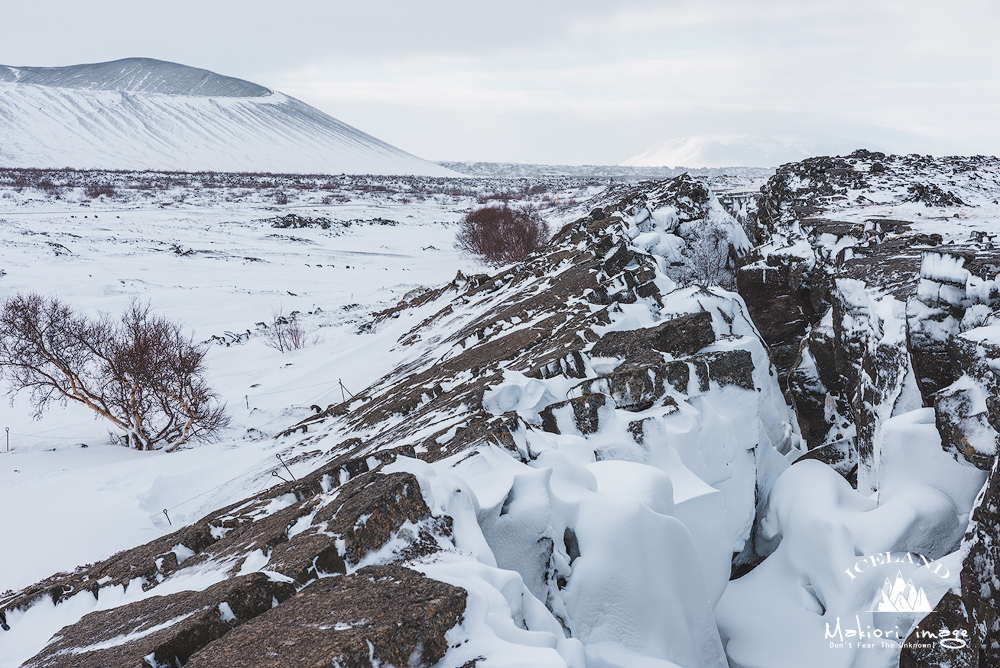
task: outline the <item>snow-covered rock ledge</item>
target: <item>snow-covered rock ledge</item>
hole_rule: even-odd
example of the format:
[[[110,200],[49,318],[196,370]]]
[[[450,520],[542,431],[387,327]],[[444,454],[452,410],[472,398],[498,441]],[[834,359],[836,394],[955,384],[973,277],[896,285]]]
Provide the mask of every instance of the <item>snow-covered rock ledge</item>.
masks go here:
[[[739,289],[772,352],[784,392],[795,409],[809,452],[775,484],[761,526],[761,542],[780,540],[773,554],[748,576],[731,584],[717,611],[731,663],[742,666],[827,665],[983,666],[999,662],[1000,632],[994,604],[1000,567],[996,455],[1000,407],[996,402],[1000,336],[996,332],[1000,255],[993,244],[1000,229],[1000,161],[990,157],[895,156],[859,151],[845,158],[818,158],[783,166],[761,191],[757,221],[757,257],[738,274]],[[788,641],[780,655],[766,649],[784,638],[777,629],[804,640]],[[850,480],[856,490],[808,459],[828,463]],[[821,631],[830,649],[810,643]]]

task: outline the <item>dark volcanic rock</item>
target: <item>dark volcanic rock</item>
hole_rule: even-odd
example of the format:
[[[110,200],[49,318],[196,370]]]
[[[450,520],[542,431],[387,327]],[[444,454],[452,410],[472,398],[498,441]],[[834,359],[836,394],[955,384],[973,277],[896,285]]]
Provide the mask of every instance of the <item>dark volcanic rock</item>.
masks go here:
[[[857,488],[858,454],[852,440],[846,439],[825,444],[812,449],[806,454],[798,458],[795,463],[810,460],[820,461],[828,465],[839,473],[851,483],[853,487]]]
[[[961,597],[949,592],[908,638],[900,660],[900,667],[953,668],[957,667],[988,668],[1000,665],[1000,614],[996,603],[1000,598],[1000,472],[998,466],[999,458],[994,459],[988,479],[976,500],[962,546],[966,553],[961,570]],[[935,639],[942,629],[965,632],[966,646],[943,647]]]
[[[464,618],[466,595],[465,590],[425,577],[416,571],[396,566],[369,566],[350,576],[318,579],[280,606],[256,619],[253,624],[240,627],[196,654],[185,665],[189,668],[262,668],[294,666],[342,666],[346,668],[369,668],[373,665],[422,667],[437,664],[449,648],[444,635]]]
[[[586,378],[586,363],[583,356],[580,351],[573,351],[570,353],[538,366],[534,369],[528,371],[525,375],[537,378],[546,379],[558,376],[562,376],[572,378]]]
[[[966,461],[983,470],[988,470],[993,466],[999,435],[990,422],[989,404],[985,399],[988,393],[984,388],[978,387],[972,379],[967,379],[965,383],[957,382],[937,393],[934,398],[934,405],[936,424],[942,440],[942,447],[956,457],[961,457]]]
[[[40,653],[24,664],[26,668],[106,668],[118,666],[130,668],[185,665],[191,655],[236,627],[269,610],[275,605],[294,595],[295,589],[290,583],[274,581],[260,572],[224,581],[198,592],[185,591],[167,596],[159,596],[107,610],[90,613],[74,624],[61,630],[56,638]]]
[[[595,433],[600,430],[602,419],[602,414],[606,412],[610,415],[613,406],[607,405],[612,403],[606,395],[600,394],[590,394],[550,405],[539,413],[542,423],[542,429],[551,433],[573,433],[573,430],[583,435]]]
[[[211,558],[222,559],[229,557],[236,559],[235,571],[242,561],[242,556],[258,549],[268,552],[282,544],[281,551],[289,551],[288,530],[296,521],[314,510],[318,495],[345,482],[346,499],[335,507],[345,509],[339,521],[345,523],[356,521],[365,511],[362,504],[347,505],[346,500],[354,496],[351,490],[366,489],[372,481],[366,476],[354,479],[370,469],[395,460],[398,454],[413,456],[412,445],[360,458],[340,457],[302,478],[269,489],[246,500],[216,511],[196,523],[154,541],[117,554],[106,560],[75,572],[58,574],[20,592],[0,607],[0,620],[6,611],[26,608],[42,596],[48,596],[55,604],[86,590],[96,596],[101,588],[116,586],[125,587],[135,580],[144,589],[149,589],[180,568],[195,565]],[[314,544],[308,548],[300,547],[297,552],[304,561],[318,558],[321,564],[336,560],[328,549],[335,540],[329,537],[324,545]],[[292,500],[288,507],[260,518],[255,515],[263,507],[281,498]],[[179,565],[175,549],[181,545],[195,554]],[[419,521],[425,509],[413,512],[412,521]],[[299,538],[304,541],[310,536],[307,531]],[[364,545],[374,545],[373,541],[365,539]]]
[[[1000,611],[997,606],[1000,596],[1000,467],[1000,458],[995,458],[990,475],[976,502],[969,527],[963,542],[963,549],[967,549],[967,554],[963,562],[961,577],[962,597],[972,625],[970,633],[980,648],[980,666],[1000,666]]]
[[[770,358],[778,373],[779,385],[788,394],[789,375],[793,373],[800,360],[801,339],[807,334],[811,325],[816,324],[828,307],[828,285],[821,270],[813,270],[803,258],[792,255],[770,255],[763,261],[742,267],[736,276],[737,290],[744,300],[754,323],[770,350]],[[789,403],[795,402],[789,394]]]
[[[907,188],[910,193],[909,201],[920,202],[924,203],[928,207],[939,207],[966,206],[964,202],[952,192],[944,190],[933,184],[914,183]]]
[[[949,343],[953,335],[958,334],[959,324],[949,309],[937,307],[930,308],[914,297],[907,305],[907,343],[917,383],[926,406],[934,405],[934,394],[957,380],[959,374],[950,362],[949,353]]]
[[[626,410],[639,411],[644,410],[663,400],[670,388],[681,393],[688,393],[690,386],[691,365],[686,361],[671,361],[649,366],[623,365],[610,374],[583,382],[570,390],[567,396],[575,398],[591,395],[605,395],[611,397],[616,407]],[[699,392],[708,391],[708,370],[706,364],[702,363],[695,366]]]
[[[1000,440],[1000,383],[994,370],[1000,357],[1000,345],[989,339],[977,340],[976,333],[981,330],[972,329],[969,333],[951,338],[948,351],[951,366],[962,373],[961,379],[933,395],[936,422],[945,450],[983,470],[991,470]]]
[[[925,617],[907,638],[900,655],[899,668],[985,668],[994,664],[980,663],[980,649],[975,646],[975,640],[970,638],[970,627],[967,610],[962,599],[949,591],[944,596],[934,610]],[[943,630],[958,633],[958,638],[942,645],[939,638]],[[966,637],[960,636],[964,632]]]
[[[310,527],[293,538],[276,544],[271,555],[270,568],[303,583],[325,574],[345,573],[347,563],[356,564],[370,551],[378,550],[408,521],[414,524],[430,517],[430,511],[425,504],[416,478],[410,473],[371,473],[344,484],[335,500],[316,510]],[[330,534],[335,534],[342,542],[342,548],[337,545],[338,539]]]
[[[642,363],[649,359],[649,351],[657,351],[677,356],[685,356],[690,355],[715,342],[715,335],[712,325],[711,315],[706,311],[682,316],[668,320],[654,327],[627,331],[613,331],[606,334],[596,343],[590,352],[591,356],[624,358],[626,362]]]
[[[701,353],[693,356],[688,360],[697,365],[702,363],[706,366],[709,380],[717,383],[721,386],[734,386],[748,390],[754,390],[753,372],[754,368],[751,352],[745,350],[731,350]]]
[[[876,433],[882,418],[880,407],[898,401],[903,394],[902,389],[909,367],[909,361],[905,346],[900,343],[888,344],[879,341],[873,348],[866,348],[862,354],[860,372],[852,402],[852,409],[856,430],[855,444],[859,460],[858,483],[860,492],[868,494],[876,488],[875,471],[879,457],[876,447]]]
[[[810,449],[815,448],[821,444],[833,425],[828,404],[832,399],[829,389],[825,385],[819,375],[818,365],[808,345],[806,338],[800,351],[799,363],[788,375],[787,381],[788,393],[800,427],[802,438]]]
[[[811,295],[809,267],[803,258],[790,255],[772,255],[763,263],[758,263],[741,268],[737,275],[738,292],[744,298],[753,320],[766,343],[771,346],[792,341],[797,342],[815,318],[815,310]]]

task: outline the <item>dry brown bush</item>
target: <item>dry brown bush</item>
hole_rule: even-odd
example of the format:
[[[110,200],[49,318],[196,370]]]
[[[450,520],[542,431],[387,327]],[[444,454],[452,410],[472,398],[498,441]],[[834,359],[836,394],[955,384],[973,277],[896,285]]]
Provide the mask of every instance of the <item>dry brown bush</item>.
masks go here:
[[[281,352],[303,348],[309,343],[307,333],[296,318],[297,312],[286,317],[280,310],[273,313],[271,322],[261,334],[264,344]]]
[[[487,263],[498,266],[522,260],[530,253],[544,245],[548,238],[548,228],[535,209],[528,207],[511,207],[505,203],[501,206],[489,206],[474,210],[467,214],[461,223],[456,238],[456,247],[464,251],[477,256]]]

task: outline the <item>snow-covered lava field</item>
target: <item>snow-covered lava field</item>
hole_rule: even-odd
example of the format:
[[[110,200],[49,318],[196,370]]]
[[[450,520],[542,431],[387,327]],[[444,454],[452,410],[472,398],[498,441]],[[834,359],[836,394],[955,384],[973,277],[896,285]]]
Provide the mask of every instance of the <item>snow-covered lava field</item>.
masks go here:
[[[161,190],[146,189],[156,174],[110,172],[75,176],[80,181],[117,184],[115,196],[88,197],[84,188],[2,188],[0,198],[0,295],[33,292],[56,296],[83,311],[119,313],[133,298],[148,302],[157,310],[183,322],[199,341],[211,341],[210,381],[227,403],[234,424],[224,440],[167,456],[163,452],[138,453],[113,444],[105,424],[84,407],[54,408],[35,421],[26,395],[0,404],[0,427],[9,428],[9,442],[0,443],[0,507],[11,509],[0,522],[2,536],[32,536],[30,543],[5,539],[0,548],[0,591],[21,588],[55,572],[98,560],[172,530],[162,512],[166,507],[174,527],[198,518],[210,510],[281,481],[273,476],[279,444],[272,437],[311,412],[310,405],[326,406],[342,398],[341,384],[354,393],[393,369],[397,362],[377,335],[357,330],[367,313],[394,305],[413,288],[447,283],[459,272],[481,272],[485,268],[453,248],[457,222],[481,197],[523,188],[523,180],[321,178],[316,186],[288,186],[285,178],[246,178],[245,187],[202,187],[197,177]],[[276,312],[297,313],[311,340],[306,348],[281,353],[262,342],[258,323],[269,323]],[[582,180],[550,179],[537,186],[539,193],[574,203],[601,189]],[[280,218],[290,215],[315,221],[310,227],[285,228]],[[275,205],[275,193],[287,193],[289,204]]]
[[[888,156],[860,151],[844,158],[817,158],[782,166],[766,183],[747,176],[627,182],[572,177],[452,179],[0,170],[0,298],[30,291],[56,296],[82,311],[118,313],[135,298],[180,321],[209,346],[208,380],[226,401],[233,423],[217,442],[192,444],[172,453],[126,450],[86,409],[54,408],[36,420],[24,395],[0,409],[11,443],[0,445],[0,666],[373,666],[638,668],[871,668],[996,665],[1000,479],[997,471],[1000,275],[1000,166],[995,159]],[[503,198],[538,207],[555,236],[546,247],[507,267],[486,268],[453,247],[458,222],[468,210]],[[297,313],[309,345],[283,353],[265,345],[263,326],[278,313]]]

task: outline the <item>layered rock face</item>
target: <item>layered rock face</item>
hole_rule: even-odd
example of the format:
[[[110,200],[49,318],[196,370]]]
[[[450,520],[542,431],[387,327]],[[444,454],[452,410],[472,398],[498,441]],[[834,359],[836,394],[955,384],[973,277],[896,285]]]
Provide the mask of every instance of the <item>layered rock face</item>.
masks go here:
[[[180,531],[72,574],[56,575],[6,601],[0,616],[10,628],[25,615],[37,614],[50,605],[93,610],[65,629],[25,666],[200,665],[259,665],[260,636],[268,637],[278,611],[315,617],[315,625],[324,625],[328,616],[351,620],[344,633],[332,633],[303,655],[314,662],[340,660],[346,665],[369,665],[369,648],[358,636],[368,630],[377,638],[384,614],[382,598],[400,598],[408,614],[434,616],[435,623],[415,630],[409,643],[381,640],[378,646],[395,659],[405,649],[423,655],[430,664],[445,653],[444,634],[463,618],[464,591],[425,579],[421,574],[387,564],[435,551],[452,533],[447,517],[432,518],[415,477],[406,473],[383,474],[376,471],[399,454],[413,454],[411,449],[362,460],[335,460],[302,479],[281,485],[239,504],[221,510]],[[301,660],[302,647],[281,647],[272,665],[289,665]],[[221,650],[213,642],[246,624],[248,634],[242,642],[231,641]],[[366,555],[390,544],[382,565],[358,568]],[[330,575],[352,573],[336,579],[337,597],[323,589]],[[202,656],[200,650],[210,645],[216,648],[210,656]],[[333,606],[324,612],[316,596]]]
[[[992,587],[1000,570],[995,547],[1000,529],[995,518],[997,439],[997,330],[999,252],[995,247],[1000,162],[993,158],[942,158],[894,156],[859,151],[845,158],[817,158],[782,167],[761,191],[756,233],[769,241],[739,274],[739,290],[771,351],[789,403],[794,406],[809,453],[800,460],[823,460],[849,479],[861,494],[878,500],[878,508],[889,504],[894,477],[900,474],[897,436],[906,421],[935,440],[960,468],[923,477],[937,491],[949,489],[955,517],[937,529],[951,536],[951,545],[937,546],[961,570],[961,579],[903,643],[901,665],[996,665],[1000,643]],[[942,627],[966,631],[966,642],[925,642],[931,630],[939,635]],[[933,456],[912,444],[908,456],[914,460]],[[962,478],[961,501],[946,480]],[[892,544],[892,550],[913,549],[912,541]]]

